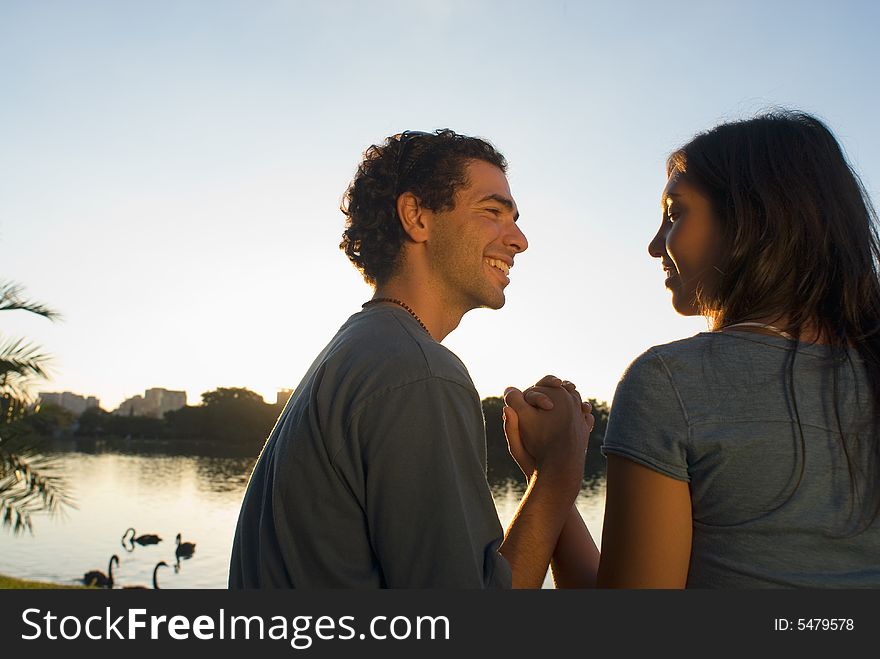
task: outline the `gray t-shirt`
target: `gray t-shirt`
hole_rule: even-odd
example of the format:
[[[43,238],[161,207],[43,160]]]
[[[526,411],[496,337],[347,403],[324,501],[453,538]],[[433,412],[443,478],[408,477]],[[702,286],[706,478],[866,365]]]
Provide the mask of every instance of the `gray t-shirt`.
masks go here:
[[[864,472],[873,423],[870,388],[864,363],[853,348],[849,350],[853,365],[846,361],[834,367],[828,346],[799,343],[794,363],[794,399],[789,388],[788,357],[795,352],[786,338],[742,331],[702,332],[688,338],[650,348],[630,363],[616,387],[601,453],[621,455],[690,485],[693,516],[693,539],[687,587],[712,588],[817,587],[839,588],[880,587],[880,521],[863,533],[848,539],[833,538],[852,529],[850,479],[834,412],[832,368],[838,370],[838,409],[851,460]],[[803,464],[803,478],[791,499],[783,504],[797,482]],[[801,448],[797,414],[803,430],[805,453]],[[858,433],[862,450],[857,450],[854,434]]]
[[[450,350],[431,339],[407,311],[397,306],[373,305],[351,316],[317,358],[289,400],[260,455],[245,494],[234,539],[229,576],[230,588],[456,588],[511,587],[511,567],[497,551],[504,537],[487,481],[485,425],[479,396],[463,363]]]

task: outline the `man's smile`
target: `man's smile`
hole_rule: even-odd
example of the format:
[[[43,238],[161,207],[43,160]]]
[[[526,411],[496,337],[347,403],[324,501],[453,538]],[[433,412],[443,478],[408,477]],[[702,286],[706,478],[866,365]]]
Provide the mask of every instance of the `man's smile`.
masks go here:
[[[488,265],[490,269],[498,273],[502,278],[505,284],[510,282],[509,276],[510,266],[509,264],[499,259],[488,257],[484,257],[484,263]]]

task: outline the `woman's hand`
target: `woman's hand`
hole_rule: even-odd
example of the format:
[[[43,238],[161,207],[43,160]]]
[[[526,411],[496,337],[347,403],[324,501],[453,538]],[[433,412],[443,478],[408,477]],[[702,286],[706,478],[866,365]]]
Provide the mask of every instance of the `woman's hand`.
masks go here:
[[[547,375],[532,387],[522,393],[523,400],[537,410],[551,411],[555,406],[550,394],[553,389],[565,389],[580,408],[589,433],[592,430],[595,420],[591,413],[592,407],[589,402],[582,402],[575,385],[568,381],[564,381],[552,375]],[[503,410],[503,423],[510,453],[523,472],[528,481],[536,469],[536,460],[523,443],[520,427],[520,417],[511,406],[506,404]],[[509,391],[514,395],[520,393],[514,388],[509,388],[505,393],[506,397]],[[547,392],[540,390],[544,388]]]

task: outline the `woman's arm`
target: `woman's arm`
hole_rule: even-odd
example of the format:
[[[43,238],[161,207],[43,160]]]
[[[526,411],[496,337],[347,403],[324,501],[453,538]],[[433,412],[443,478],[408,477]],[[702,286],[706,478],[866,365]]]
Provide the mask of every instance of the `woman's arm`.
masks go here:
[[[606,504],[601,556],[576,507],[572,508],[557,542],[551,566],[556,588],[683,588],[687,580],[691,548],[692,526],[690,491],[686,482],[670,478],[621,456],[608,455]]]
[[[692,513],[689,486],[687,482],[671,478],[622,456],[608,454],[606,503],[602,537],[602,549],[597,578],[597,588],[683,588],[687,581],[692,539]]]

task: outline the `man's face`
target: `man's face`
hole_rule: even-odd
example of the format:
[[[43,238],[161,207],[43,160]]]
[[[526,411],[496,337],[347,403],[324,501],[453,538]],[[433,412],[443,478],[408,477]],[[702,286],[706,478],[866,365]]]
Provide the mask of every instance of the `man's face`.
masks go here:
[[[504,290],[510,281],[508,273],[514,262],[515,255],[528,249],[528,241],[516,223],[519,213],[511,194],[506,176],[498,167],[482,160],[471,160],[466,168],[467,183],[456,192],[454,209],[435,214],[428,247],[430,267],[445,303],[466,311],[477,307],[500,308],[505,304]]]

